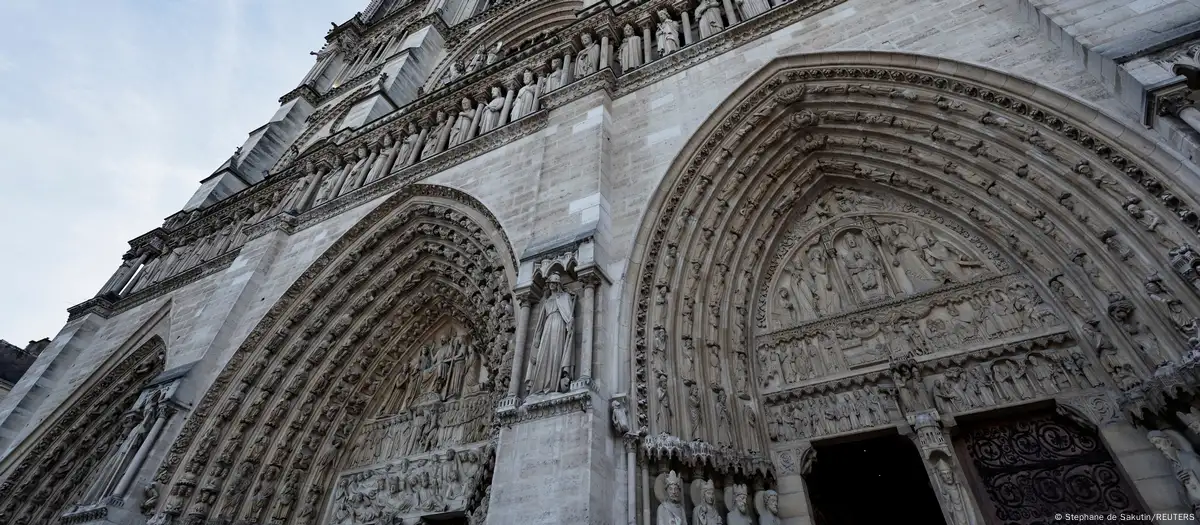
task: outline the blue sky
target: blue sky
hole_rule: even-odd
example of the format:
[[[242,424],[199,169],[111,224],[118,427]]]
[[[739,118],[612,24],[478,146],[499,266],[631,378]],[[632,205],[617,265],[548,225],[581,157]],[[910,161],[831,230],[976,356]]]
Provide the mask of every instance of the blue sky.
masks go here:
[[[183,206],[202,180],[276,110],[278,97],[295,87],[315,61],[308,51],[318,50],[332,21],[342,22],[367,5],[367,0],[84,0],[53,2],[40,0],[2,0],[0,15],[6,26],[0,38],[0,184],[0,337],[22,347],[28,340],[55,336],[66,320],[66,308],[92,297],[117,267],[130,239],[160,225],[163,219]]]

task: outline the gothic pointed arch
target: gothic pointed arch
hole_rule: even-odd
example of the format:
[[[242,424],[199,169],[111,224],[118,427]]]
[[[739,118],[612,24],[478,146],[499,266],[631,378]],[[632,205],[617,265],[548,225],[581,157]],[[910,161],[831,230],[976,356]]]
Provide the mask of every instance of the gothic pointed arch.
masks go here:
[[[1200,303],[1195,287],[1170,269],[1171,261],[1197,242],[1197,196],[1189,167],[1137,131],[1069,96],[996,71],[944,59],[882,52],[830,52],[776,59],[743,85],[703,124],[674,162],[646,209],[632,252],[627,304],[633,421],[647,434],[641,448],[651,457],[743,476],[772,475],[771,455],[789,443],[889,426],[922,409],[962,413],[1109,385],[1128,390],[1186,353]]]
[[[11,452],[0,478],[0,522],[27,525],[56,523],[95,481],[103,462],[119,444],[128,423],[135,422],[133,411],[145,387],[162,372],[166,358],[166,345],[156,333],[132,341],[130,350],[116,353],[65,402],[59,405],[66,408],[53,416],[25,441],[29,448],[18,447]],[[155,318],[160,319],[166,315],[166,307]]]
[[[385,517],[468,511],[478,506],[490,478],[492,417],[497,392],[503,392],[511,372],[511,285],[516,275],[514,255],[498,221],[475,199],[450,188],[420,184],[408,186],[376,208],[324,253],[287,292],[251,333],[197,406],[155,477],[170,489],[156,515],[195,523],[208,519],[257,523],[313,523],[342,520],[343,515]],[[365,496],[387,486],[378,498]]]

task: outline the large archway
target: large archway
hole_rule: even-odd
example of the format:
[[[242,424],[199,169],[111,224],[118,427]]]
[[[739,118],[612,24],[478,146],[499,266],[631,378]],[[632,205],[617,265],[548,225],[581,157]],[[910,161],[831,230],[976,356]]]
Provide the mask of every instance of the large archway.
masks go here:
[[[381,204],[315,262],[249,336],[199,404],[156,475],[157,481],[171,488],[156,512],[155,520],[294,523],[337,523],[436,514],[465,516],[481,502],[491,473],[489,440],[496,392],[503,392],[510,373],[512,320],[510,295],[517,265],[499,223],[475,200],[455,189],[413,184]]]
[[[153,336],[124,355],[117,355],[108,365],[103,367],[62,406],[68,408],[53,416],[24,442],[30,444],[28,449],[18,448],[8,456],[14,459],[0,484],[0,522],[27,525],[58,522],[61,515],[91,492],[111,491],[128,464],[110,465],[112,458],[128,458],[129,454],[118,451],[132,426],[145,421],[141,411],[147,397],[143,389],[162,372],[166,357],[166,347],[161,337]],[[157,412],[157,404],[148,412]],[[157,413],[148,418],[153,421]]]
[[[807,468],[793,452],[799,444],[907,424],[917,429],[931,478],[946,510],[962,486],[962,473],[943,438],[929,441],[920,429],[939,426],[938,417],[1052,400],[1068,393],[1132,388],[1164,364],[1183,357],[1200,302],[1195,289],[1170,270],[1169,258],[1197,240],[1196,192],[1183,182],[1187,168],[1140,133],[1071,98],[993,70],[939,59],[891,53],[833,52],[777,59],[744,85],[703,125],[676,160],[648,206],[631,258],[632,285],[626,295],[632,333],[629,343],[634,420],[649,435],[642,448],[652,459],[649,476],[662,478],[671,470],[764,487]],[[972,512],[945,510],[949,524]]]

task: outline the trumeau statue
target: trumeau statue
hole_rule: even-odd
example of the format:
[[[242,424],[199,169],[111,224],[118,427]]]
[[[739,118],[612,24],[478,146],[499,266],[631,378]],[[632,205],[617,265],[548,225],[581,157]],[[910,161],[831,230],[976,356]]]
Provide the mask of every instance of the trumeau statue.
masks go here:
[[[973,514],[968,506],[968,497],[963,491],[967,489],[959,483],[951,465],[945,458],[938,456],[934,463],[937,479],[937,488],[944,510],[950,519],[949,525],[973,525]]]
[[[596,72],[599,64],[600,50],[599,44],[595,42],[590,34],[585,33],[580,36],[582,47],[576,59],[574,74],[576,81]]]
[[[534,344],[532,351],[531,373],[529,379],[531,393],[545,393],[558,391],[561,372],[570,366],[571,353],[573,349],[574,296],[563,288],[560,274],[555,272],[547,280],[547,289],[541,303],[540,313],[533,332]]]
[[[655,525],[689,525],[682,500],[682,479],[675,471],[671,471],[667,474],[660,475],[656,483],[656,495],[660,501],[656,514]],[[662,489],[658,489],[661,484]]]
[[[658,10],[659,21],[656,32],[656,45],[659,57],[664,57],[680,49],[680,28],[679,23],[672,19],[670,14],[665,10]]]
[[[1190,442],[1179,432],[1172,430],[1156,430],[1148,433],[1149,440],[1168,460],[1181,486],[1189,506],[1194,510],[1200,509],[1200,457],[1195,452]]]
[[[642,65],[643,61],[643,47],[642,38],[636,34],[633,26],[626,23],[623,29],[624,37],[619,49],[618,60],[624,71],[629,71]]]

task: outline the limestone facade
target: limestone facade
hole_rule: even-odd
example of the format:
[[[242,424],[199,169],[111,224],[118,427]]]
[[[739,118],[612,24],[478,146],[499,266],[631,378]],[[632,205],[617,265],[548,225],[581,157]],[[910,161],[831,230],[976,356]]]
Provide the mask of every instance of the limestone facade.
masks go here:
[[[130,242],[130,250],[94,297],[70,309],[68,322],[0,404],[0,523],[607,524],[820,523],[807,479],[823,445],[876,434],[908,437],[946,524],[1001,523],[1006,512],[1046,521],[1053,512],[1171,513],[1159,523],[1191,523],[1200,498],[1200,371],[1199,178],[1193,76],[1200,8],[1193,1],[1039,0],[727,0],[626,2],[439,0],[377,0],[329,32],[312,70],[176,215]],[[1095,479],[1091,494],[1016,504],[997,496],[1017,482],[994,473],[1048,476],[1055,487]],[[1037,447],[1000,461],[983,452],[1017,442],[1032,427]],[[1075,475],[1048,468],[1053,454]]]

